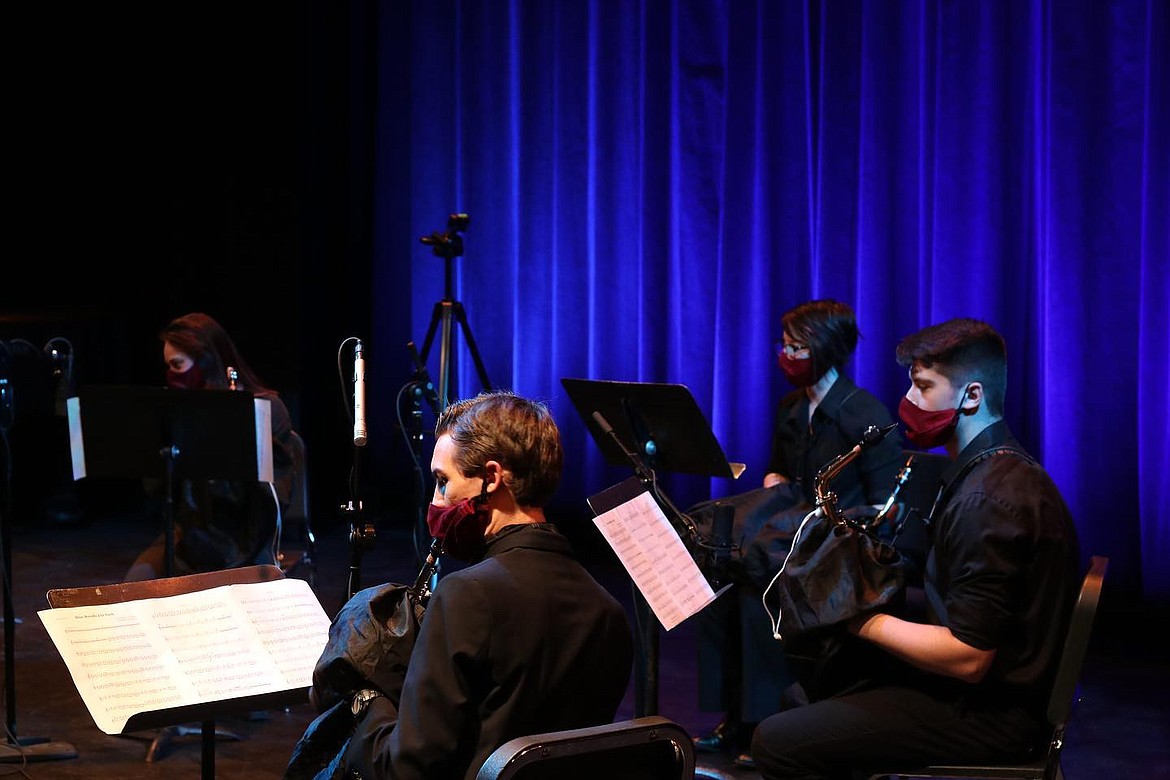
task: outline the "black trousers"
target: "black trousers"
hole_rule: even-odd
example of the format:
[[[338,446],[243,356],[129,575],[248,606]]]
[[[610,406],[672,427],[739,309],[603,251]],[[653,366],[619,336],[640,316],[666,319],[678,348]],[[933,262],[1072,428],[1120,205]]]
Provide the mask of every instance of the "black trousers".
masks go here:
[[[949,690],[954,687],[941,678],[933,678],[942,692],[931,692],[929,686],[883,686],[820,701],[773,715],[761,722],[754,733],[751,752],[763,780],[844,780],[874,772],[910,768],[939,763],[999,762],[1025,759],[1044,738],[1044,726],[1024,708],[1000,697],[988,697],[981,702]]]
[[[753,724],[780,710],[782,694],[795,682],[780,642],[773,638],[773,629],[759,597],[769,578],[778,570],[785,543],[809,509],[800,505],[801,496],[795,485],[784,484],[769,488],[760,488],[716,501],[707,501],[690,508],[687,513],[700,525],[710,523],[717,504],[731,505],[735,511],[732,538],[738,548],[725,573],[735,570],[732,587],[696,616],[699,707],[702,711],[725,713],[730,719]]]
[[[756,723],[780,710],[782,696],[795,680],[786,660],[782,644],[773,638],[771,626],[758,594],[746,586],[734,585],[696,616],[699,710],[723,713],[744,723]]]

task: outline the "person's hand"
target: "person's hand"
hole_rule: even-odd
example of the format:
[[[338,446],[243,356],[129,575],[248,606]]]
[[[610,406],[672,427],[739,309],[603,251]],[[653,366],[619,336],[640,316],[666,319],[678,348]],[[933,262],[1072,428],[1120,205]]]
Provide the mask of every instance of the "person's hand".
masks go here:
[[[778,473],[772,472],[766,474],[763,481],[763,487],[768,488],[776,486],[776,485],[788,483],[789,481],[786,477]]]

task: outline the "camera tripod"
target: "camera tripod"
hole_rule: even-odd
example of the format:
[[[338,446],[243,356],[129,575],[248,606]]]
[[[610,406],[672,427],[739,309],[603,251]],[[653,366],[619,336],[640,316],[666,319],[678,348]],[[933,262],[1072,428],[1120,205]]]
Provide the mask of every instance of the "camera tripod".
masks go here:
[[[490,390],[491,385],[469,325],[462,303],[454,299],[452,293],[453,259],[463,254],[463,241],[460,232],[466,229],[469,221],[468,214],[450,214],[446,232],[436,232],[420,238],[421,243],[431,246],[434,254],[445,259],[445,281],[443,298],[434,304],[431,318],[424,340],[420,357],[421,363],[425,365],[437,328],[441,327],[439,377],[437,390],[439,410],[445,409],[450,400],[451,366],[453,323],[457,323],[461,329],[483,389]]]
[[[445,259],[445,281],[443,298],[434,305],[420,356],[412,340],[408,344],[415,370],[413,386],[415,433],[410,439],[418,478],[418,514],[413,535],[416,555],[421,566],[430,542],[430,536],[426,521],[427,510],[430,500],[426,490],[426,476],[421,464],[421,449],[423,436],[420,402],[425,398],[436,418],[449,405],[451,398],[451,375],[452,341],[455,324],[460,327],[484,391],[493,389],[466,317],[464,306],[452,295],[453,259],[463,254],[463,241],[460,232],[466,229],[469,219],[467,214],[458,213],[449,215],[446,232],[439,231],[419,238],[423,244],[431,246],[434,254]],[[441,327],[438,387],[434,386],[426,372],[426,360],[437,332]],[[436,583],[437,567],[432,572],[429,586],[433,589]]]

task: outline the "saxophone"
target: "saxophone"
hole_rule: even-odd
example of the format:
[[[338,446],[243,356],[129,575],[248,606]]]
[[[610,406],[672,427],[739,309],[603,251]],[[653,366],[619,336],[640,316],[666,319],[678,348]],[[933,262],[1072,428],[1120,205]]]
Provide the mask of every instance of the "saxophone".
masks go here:
[[[832,522],[838,525],[852,525],[856,528],[859,524],[845,517],[838,508],[838,497],[830,488],[830,483],[865,450],[876,445],[898,426],[896,422],[882,428],[872,425],[866,428],[861,439],[853,448],[825,464],[816,474],[814,484],[817,509]],[[892,500],[887,500],[887,505],[892,506]],[[906,473],[908,479],[909,473],[907,465]]]

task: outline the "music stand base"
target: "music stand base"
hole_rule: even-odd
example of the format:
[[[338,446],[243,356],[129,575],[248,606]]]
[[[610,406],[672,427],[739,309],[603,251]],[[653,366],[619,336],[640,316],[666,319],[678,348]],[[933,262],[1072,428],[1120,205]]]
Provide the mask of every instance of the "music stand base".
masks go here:
[[[178,725],[159,728],[149,737],[139,733],[126,733],[118,736],[133,739],[150,739],[144,756],[145,763],[154,763],[162,760],[171,753],[174,748],[178,747],[179,739],[185,737],[199,737],[195,740],[182,740],[183,744],[201,743],[204,736],[202,724],[182,724]],[[214,726],[214,740],[241,741],[243,737],[222,727]]]
[[[17,763],[77,758],[77,750],[72,744],[58,741],[43,741],[26,744],[18,740],[19,745],[5,744],[0,744],[0,763]]]

